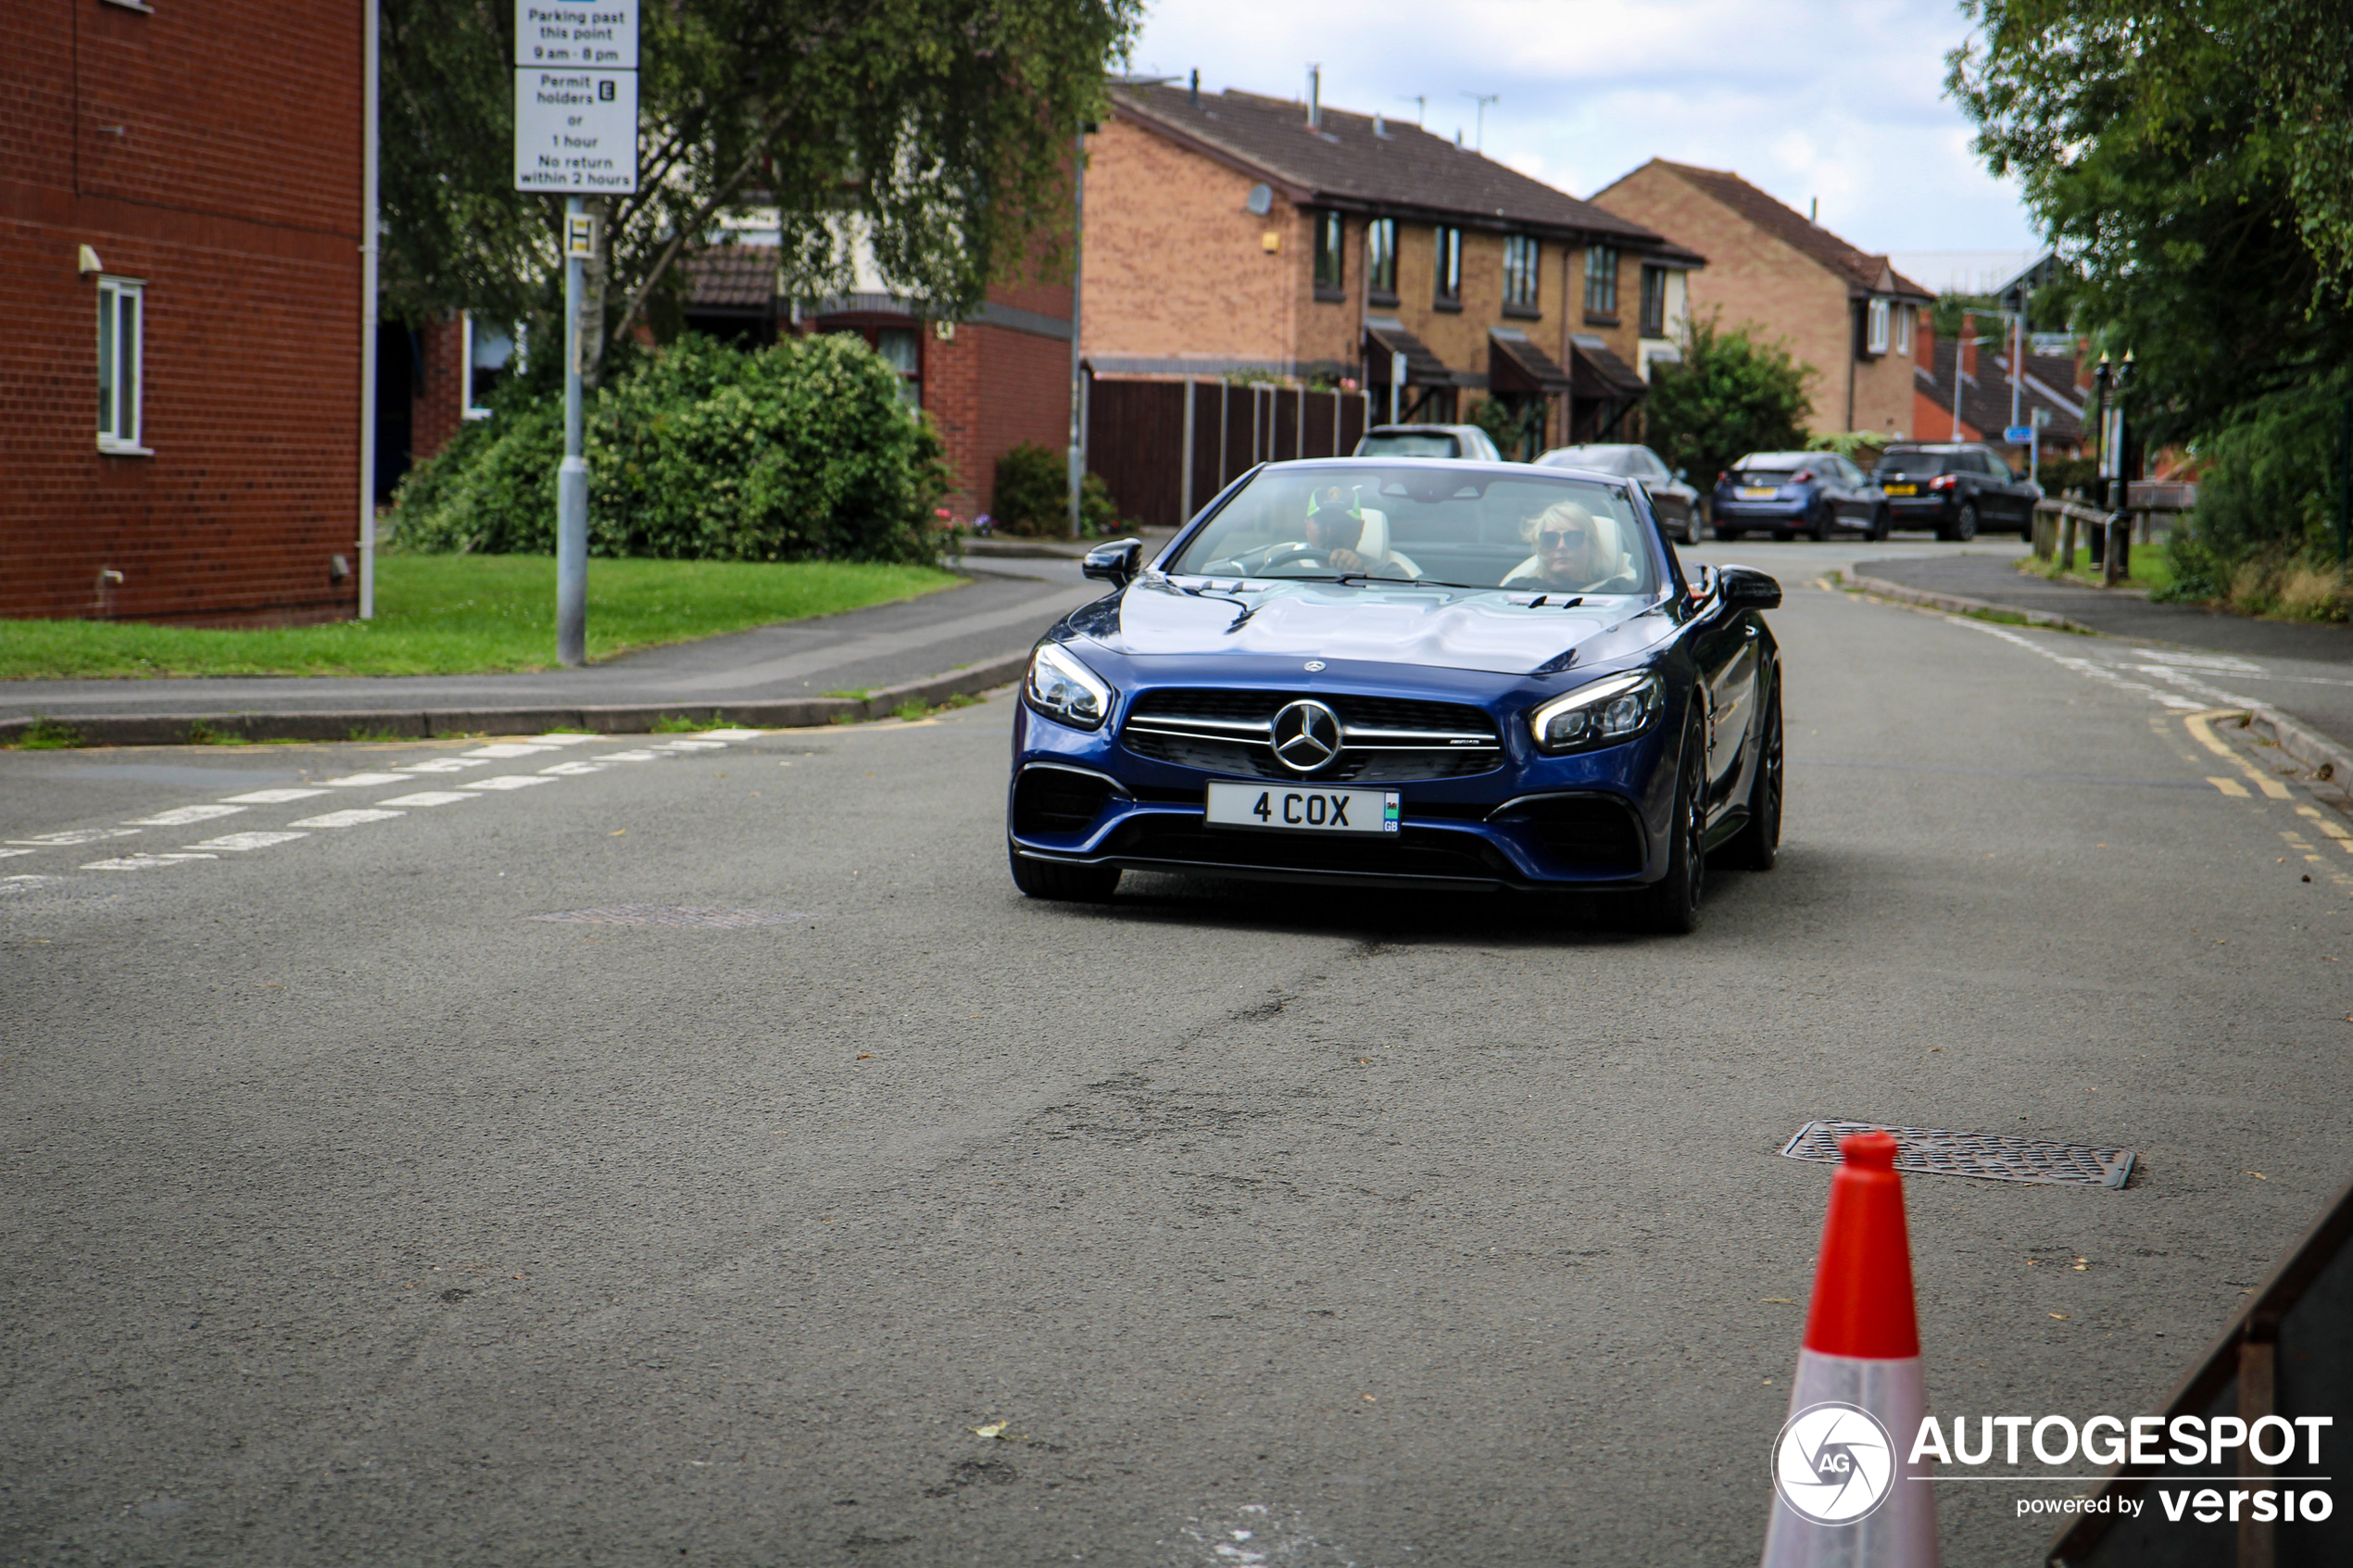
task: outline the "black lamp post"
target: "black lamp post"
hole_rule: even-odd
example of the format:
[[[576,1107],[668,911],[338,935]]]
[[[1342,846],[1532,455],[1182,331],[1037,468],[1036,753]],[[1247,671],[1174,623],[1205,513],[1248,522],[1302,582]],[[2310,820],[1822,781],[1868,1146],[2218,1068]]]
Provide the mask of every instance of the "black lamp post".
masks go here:
[[[2097,502],[2104,511],[2109,509],[2110,476],[2116,470],[2116,458],[2111,443],[2111,398],[2117,376],[2107,353],[2103,352],[2094,373],[2096,405],[2095,421],[2093,427],[2097,444]],[[2094,568],[2102,566],[2106,526],[2091,532],[2087,540],[2089,562]]]
[[[2129,482],[2124,396],[2136,370],[2133,354],[2129,349],[2115,375],[2113,397],[2108,414],[2114,454],[2113,460],[2104,465],[2113,477],[2107,505],[2111,517],[2108,528],[2112,546],[2103,562],[2103,582],[2111,585],[2129,578],[2132,518],[2129,509]]]

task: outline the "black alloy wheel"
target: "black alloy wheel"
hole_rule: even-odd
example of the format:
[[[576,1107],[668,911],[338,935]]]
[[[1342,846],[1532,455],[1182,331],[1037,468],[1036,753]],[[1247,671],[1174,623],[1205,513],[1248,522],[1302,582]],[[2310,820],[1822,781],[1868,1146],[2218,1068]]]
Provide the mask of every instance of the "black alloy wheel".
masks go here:
[[[1835,521],[1835,508],[1826,494],[1819,500],[1805,529],[1806,535],[1810,541],[1818,543],[1825,542],[1831,537]]]
[[[1706,771],[1705,730],[1695,719],[1687,733],[1679,764],[1666,876],[1638,896],[1637,922],[1642,929],[1666,935],[1686,935],[1696,930],[1701,922],[1705,884]]]
[[[1889,509],[1883,505],[1874,508],[1867,536],[1868,540],[1874,543],[1886,541],[1891,532],[1891,521]]]
[[[1026,897],[1049,900],[1101,903],[1110,901],[1121,875],[1119,868],[1076,865],[1027,858],[1009,843],[1010,870],[1017,888]]]
[[[1966,500],[1961,503],[1953,524],[1947,529],[1940,531],[1939,538],[1949,542],[1966,542],[1975,539],[1979,524],[1979,511],[1975,500]]]
[[[1776,670],[1760,737],[1760,754],[1748,801],[1749,818],[1743,829],[1718,851],[1726,867],[1760,872],[1771,871],[1777,863],[1785,787],[1785,759],[1780,679]]]

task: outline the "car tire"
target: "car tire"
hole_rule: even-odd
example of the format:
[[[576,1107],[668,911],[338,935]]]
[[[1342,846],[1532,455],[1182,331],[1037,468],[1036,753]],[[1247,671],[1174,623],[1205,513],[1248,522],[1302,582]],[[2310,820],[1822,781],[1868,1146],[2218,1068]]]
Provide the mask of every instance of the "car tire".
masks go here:
[[[1978,531],[1979,514],[1975,500],[1965,500],[1961,504],[1951,525],[1939,530],[1939,539],[1947,542],[1967,542],[1974,539]]]
[[[1773,532],[1772,536],[1776,543],[1789,543],[1793,536],[1792,530],[1781,528],[1776,528]]]
[[[1874,543],[1884,542],[1888,539],[1891,530],[1891,518],[1888,508],[1882,506],[1874,509],[1867,536],[1868,540]]]
[[[1736,542],[1743,538],[1743,531],[1738,528],[1729,527],[1720,523],[1714,526],[1712,530],[1714,538],[1719,542]]]
[[[1759,872],[1772,871],[1777,863],[1785,789],[1785,761],[1780,677],[1776,670],[1760,737],[1761,751],[1748,802],[1749,819],[1743,828],[1717,853],[1722,863],[1730,868]]]
[[[1679,760],[1666,875],[1637,897],[1636,922],[1642,930],[1666,935],[1687,935],[1699,928],[1704,911],[1706,858],[1705,851],[1706,776],[1705,732],[1695,721],[1689,728]]]
[[[1813,516],[1809,518],[1804,532],[1809,541],[1817,543],[1826,542],[1831,538],[1835,521],[1835,510],[1829,499],[1825,496],[1818,504]]]
[[[1011,876],[1019,891],[1028,897],[1049,900],[1100,903],[1110,901],[1121,875],[1119,868],[1078,865],[1027,858],[1009,845]]]

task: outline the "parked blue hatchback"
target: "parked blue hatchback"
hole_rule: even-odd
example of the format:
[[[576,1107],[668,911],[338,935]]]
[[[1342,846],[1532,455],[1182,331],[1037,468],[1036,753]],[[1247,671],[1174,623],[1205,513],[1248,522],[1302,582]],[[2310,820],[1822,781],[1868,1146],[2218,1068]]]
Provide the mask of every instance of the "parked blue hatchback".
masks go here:
[[[1719,476],[1710,503],[1714,535],[1719,541],[1737,540],[1748,532],[1769,527],[1776,538],[1786,540],[1798,532],[1818,542],[1841,530],[1858,532],[1874,540],[1885,539],[1890,523],[1886,500],[1871,478],[1848,460],[1831,452],[1752,452]]]
[[[1739,567],[1683,569],[1639,486],[1621,476],[1463,460],[1362,458],[1265,464],[1236,482],[1148,565],[1136,540],[1098,547],[1086,568],[1114,591],[1068,614],[1036,646],[1015,721],[1006,831],[1013,881],[1032,897],[1105,900],[1126,871],[1194,872],[1362,886],[1621,893],[1629,923],[1680,933],[1698,923],[1708,859],[1768,870],[1776,859],[1784,785],[1778,646],[1760,615],[1781,597],[1771,577]]]

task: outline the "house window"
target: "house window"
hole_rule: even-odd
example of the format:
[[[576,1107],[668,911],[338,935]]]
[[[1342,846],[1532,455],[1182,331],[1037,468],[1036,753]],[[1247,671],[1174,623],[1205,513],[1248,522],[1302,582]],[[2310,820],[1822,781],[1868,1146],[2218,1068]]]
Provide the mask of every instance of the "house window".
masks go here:
[[[1345,293],[1343,253],[1344,231],[1342,215],[1336,211],[1321,211],[1311,215],[1315,232],[1314,264],[1314,284],[1318,298],[1340,298]]]
[[[1906,356],[1912,354],[1912,341],[1913,320],[1916,307],[1907,305],[1899,307],[1895,313],[1896,353]]]
[[[467,312],[462,316],[466,376],[464,418],[472,420],[490,417],[494,392],[520,361],[515,335]]]
[[[1589,246],[1586,255],[1584,309],[1589,316],[1616,317],[1617,310],[1617,280],[1619,254],[1615,247],[1597,245]]]
[[[899,375],[902,399],[912,408],[921,408],[920,332],[914,329],[881,328],[875,332],[874,345],[877,353]]]
[[[1532,311],[1538,307],[1540,244],[1533,236],[1511,235],[1505,238],[1504,302],[1506,307]]]
[[[1459,306],[1461,298],[1462,259],[1462,232],[1458,227],[1441,226],[1436,229],[1434,302],[1443,306]]]
[[[139,280],[100,277],[98,288],[98,445],[101,451],[141,455],[143,380],[144,285]]]
[[[1888,351],[1891,328],[1891,302],[1882,298],[1873,298],[1868,302],[1866,342],[1868,354],[1883,355]]]
[[[1396,301],[1396,224],[1393,219],[1375,219],[1366,223],[1366,274],[1368,294],[1380,303],[1394,305]]]
[[[1666,303],[1667,288],[1667,269],[1645,264],[1641,270],[1641,290],[1639,335],[1647,339],[1666,336]]]

